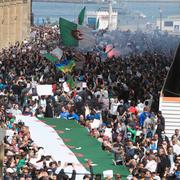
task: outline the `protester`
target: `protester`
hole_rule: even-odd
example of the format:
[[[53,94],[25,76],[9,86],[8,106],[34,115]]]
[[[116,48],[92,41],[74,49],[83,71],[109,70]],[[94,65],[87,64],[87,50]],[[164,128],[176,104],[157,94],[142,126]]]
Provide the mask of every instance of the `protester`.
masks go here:
[[[43,154],[43,147],[39,147],[34,143],[28,128],[24,123],[15,121],[15,116],[19,115],[55,118],[70,120],[75,120],[88,129],[90,135],[99,140],[102,144],[102,149],[113,153],[114,157],[114,165],[118,166],[125,165],[129,168],[130,174],[129,178],[139,179],[178,178],[180,173],[179,156],[180,156],[179,129],[176,130],[170,141],[165,135],[165,120],[158,108],[160,91],[172,60],[175,49],[178,39],[167,34],[157,34],[159,33],[148,34],[141,32],[112,32],[115,34],[103,31],[98,32],[101,43],[97,44],[98,47],[109,39],[110,43],[115,35],[114,43],[120,51],[121,56],[108,58],[104,58],[99,55],[96,48],[91,53],[77,48],[69,49],[59,44],[60,36],[57,28],[45,27],[33,27],[29,41],[19,42],[7,49],[3,49],[0,53],[0,126],[8,130],[9,135],[5,137],[4,179],[12,178],[17,179],[58,179],[68,179],[61,165],[49,155]],[[82,63],[81,66],[76,67],[70,72],[72,83],[65,87],[63,83],[68,83],[69,76],[56,68],[53,63],[44,58],[43,51],[49,52],[58,46],[63,50],[63,59],[74,58],[77,62]],[[37,86],[39,84],[48,85],[52,85],[52,95],[37,95]],[[99,127],[91,127],[95,120],[99,122]],[[83,179],[92,179],[93,173],[89,177],[87,174]],[[75,179],[76,172],[73,170],[71,179]],[[121,175],[117,174],[115,179],[121,179]],[[168,47],[163,45],[169,44],[173,45]],[[92,171],[90,162],[88,166]],[[103,49],[105,46],[97,48]],[[57,168],[61,170],[56,172]]]

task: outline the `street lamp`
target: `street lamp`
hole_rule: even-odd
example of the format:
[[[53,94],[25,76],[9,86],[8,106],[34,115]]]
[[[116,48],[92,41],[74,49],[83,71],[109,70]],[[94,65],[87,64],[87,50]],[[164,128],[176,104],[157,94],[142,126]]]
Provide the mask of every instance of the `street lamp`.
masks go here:
[[[162,10],[163,9],[159,8],[160,21],[160,31],[162,31]]]
[[[112,0],[110,0],[108,1],[109,5],[109,13],[108,24],[108,28],[110,32],[112,28],[112,26],[111,28],[112,24]]]

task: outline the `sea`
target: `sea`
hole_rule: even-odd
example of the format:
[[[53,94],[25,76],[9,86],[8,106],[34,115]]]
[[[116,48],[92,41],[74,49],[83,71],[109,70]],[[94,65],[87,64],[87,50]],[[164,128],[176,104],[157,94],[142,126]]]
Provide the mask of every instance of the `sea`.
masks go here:
[[[145,24],[156,24],[157,19],[160,18],[160,10],[161,12],[162,18],[166,18],[170,16],[180,16],[180,2],[167,3],[163,2],[159,3],[160,2],[152,3],[147,1],[143,3],[132,2],[116,3],[113,4],[114,11],[118,11],[118,27],[137,28],[141,27],[143,28]],[[95,4],[73,3],[51,2],[33,2],[32,7],[32,9],[34,17],[34,24],[38,25],[42,25],[50,22],[51,23],[58,23],[59,16],[60,17],[62,17],[72,21],[76,21],[79,13],[81,9],[85,6],[86,6],[87,11],[95,11],[104,9],[108,10],[108,4],[102,3]]]

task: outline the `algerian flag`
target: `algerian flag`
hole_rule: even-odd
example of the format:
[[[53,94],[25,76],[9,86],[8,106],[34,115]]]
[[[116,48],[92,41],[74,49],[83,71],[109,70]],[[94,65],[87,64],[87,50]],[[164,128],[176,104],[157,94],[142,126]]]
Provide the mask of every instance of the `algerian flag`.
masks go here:
[[[75,170],[77,173],[75,180],[82,180],[85,173],[86,174],[90,174],[76,156],[76,153],[73,153],[72,149],[69,148],[65,143],[63,138],[59,136],[59,132],[52,128],[50,125],[46,124],[35,117],[29,117],[18,115],[20,116],[16,116],[16,119],[20,120],[26,124],[29,128],[30,133],[31,131],[31,136],[35,144],[36,144],[40,147],[43,147],[43,149],[39,150],[38,153],[39,156],[44,155],[44,156],[49,155],[51,155],[53,159],[58,160],[56,161],[61,161],[61,162],[63,166],[66,162],[70,162],[73,163]],[[72,166],[65,166],[64,171],[70,178],[71,176],[70,172],[72,172]],[[17,170],[18,170],[25,165],[25,160],[21,159],[18,163]],[[36,167],[40,169],[41,167],[41,163],[35,163]],[[62,167],[60,169],[60,167],[56,169],[57,175],[60,171]],[[66,128],[69,130],[67,130],[64,127],[64,131],[67,131],[71,132],[73,130]],[[76,128],[76,123],[72,121],[72,122]],[[65,121],[61,119],[58,120],[61,121],[65,123]],[[47,136],[49,140],[47,142],[47,138],[43,138]],[[78,153],[77,149],[77,154],[82,153],[80,152]]]
[[[56,48],[52,51],[49,53],[45,53],[43,56],[50,61],[50,62],[55,63],[59,60],[60,60],[63,55],[63,51],[59,48],[58,47]]]
[[[61,18],[60,19],[59,21],[60,33],[63,45],[70,47],[75,47],[86,48],[93,47],[95,44],[95,39],[92,33],[91,29],[88,28],[83,26],[78,25],[65,19]]]
[[[78,24],[81,25],[83,24],[85,15],[86,7],[84,7],[80,12],[78,18]]]
[[[66,81],[69,86],[70,89],[74,89],[75,85],[73,78],[71,75],[67,75],[67,81]]]

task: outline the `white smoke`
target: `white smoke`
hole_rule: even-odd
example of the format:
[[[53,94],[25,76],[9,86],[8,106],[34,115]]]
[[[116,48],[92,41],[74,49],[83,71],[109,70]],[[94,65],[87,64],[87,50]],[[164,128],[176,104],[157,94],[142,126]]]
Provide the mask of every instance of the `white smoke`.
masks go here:
[[[98,36],[98,44],[100,48],[105,47],[111,45],[113,45],[117,52],[118,51],[121,56],[125,56],[129,55],[133,53],[142,53],[145,51],[152,52],[150,53],[155,53],[159,52],[167,56],[171,56],[175,51],[177,47],[180,42],[180,37],[176,37],[168,34],[169,33],[161,33],[156,31],[149,33],[139,32],[141,31],[135,32],[124,32],[120,31],[116,30],[118,31],[106,32]]]

